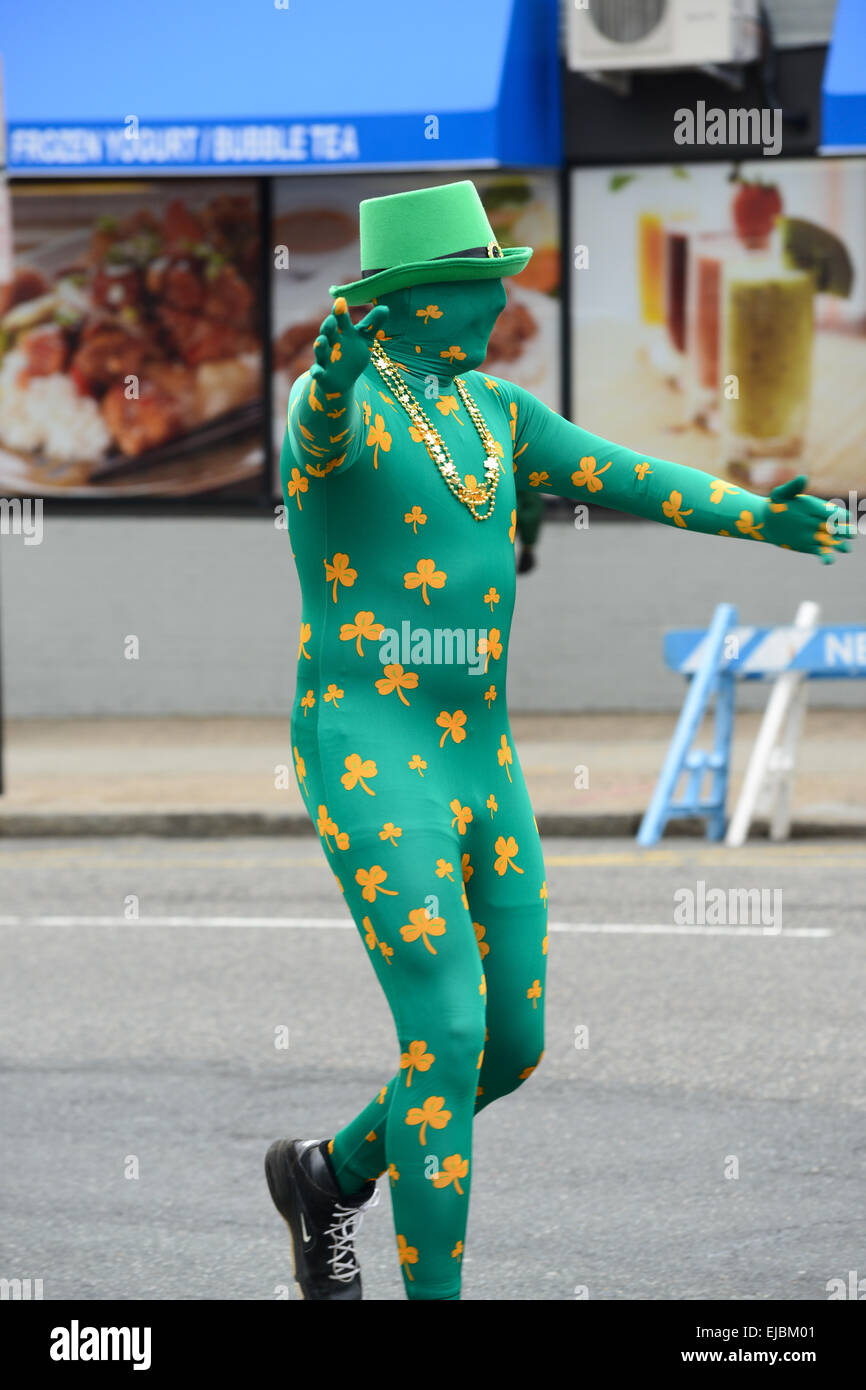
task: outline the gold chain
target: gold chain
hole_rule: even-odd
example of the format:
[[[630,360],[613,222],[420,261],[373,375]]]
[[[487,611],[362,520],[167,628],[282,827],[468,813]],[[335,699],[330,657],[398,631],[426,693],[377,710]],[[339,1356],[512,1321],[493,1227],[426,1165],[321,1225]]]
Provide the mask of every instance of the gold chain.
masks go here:
[[[478,433],[485,452],[485,482],[480,485],[472,474],[467,474],[465,480],[461,478],[448,447],[435,427],[427,418],[409,391],[396,365],[387,355],[378,340],[371,345],[371,359],[378,372],[409,416],[428,452],[450,490],[468,509],[477,521],[487,520],[492,516],[501,466],[496,451],[496,442],[462,379],[454,376],[454,384]],[[486,504],[487,509],[482,515],[479,511],[479,507]]]

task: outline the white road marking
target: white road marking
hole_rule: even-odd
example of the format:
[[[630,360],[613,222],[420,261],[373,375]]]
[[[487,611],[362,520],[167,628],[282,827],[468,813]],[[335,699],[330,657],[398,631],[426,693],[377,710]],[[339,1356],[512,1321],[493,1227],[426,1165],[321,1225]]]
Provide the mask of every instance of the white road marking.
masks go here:
[[[357,929],[352,918],[304,917],[267,917],[173,916],[130,919],[113,916],[36,915],[32,916],[0,916],[0,927],[109,927],[133,930],[145,927],[174,928],[272,928]],[[548,931],[577,934],[702,935],[727,936],[779,936],[814,939],[832,937],[833,929],[822,927],[785,928],[778,930],[771,926],[751,925],[682,925],[667,923],[590,923],[550,922]]]

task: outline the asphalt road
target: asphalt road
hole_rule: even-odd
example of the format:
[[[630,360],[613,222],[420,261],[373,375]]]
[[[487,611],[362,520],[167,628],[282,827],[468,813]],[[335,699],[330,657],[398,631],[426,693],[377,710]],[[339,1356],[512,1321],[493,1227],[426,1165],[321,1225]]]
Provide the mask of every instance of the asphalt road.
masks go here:
[[[866,1152],[866,1038],[864,1011],[866,858],[861,844],[759,845],[736,852],[680,840],[643,853],[630,842],[547,841],[551,917],[545,1061],[528,1083],[478,1117],[464,1283],[465,1299],[569,1300],[585,1288],[590,1299],[826,1300],[828,1280],[865,1272],[863,1159]],[[274,1299],[291,1281],[287,1231],[271,1205],[262,1171],[263,1152],[275,1136],[329,1136],[387,1080],[395,1061],[390,1013],[316,841],[0,841],[0,1112],[0,1277],[42,1278],[44,1299]],[[710,888],[782,890],[782,921],[769,926],[675,925],[675,894],[702,881]],[[367,1218],[358,1241],[367,1298],[402,1300],[387,1193]],[[288,1028],[288,1049],[274,1047],[279,1027]],[[588,1047],[574,1046],[580,1028],[588,1029]],[[124,920],[135,895],[140,917]]]

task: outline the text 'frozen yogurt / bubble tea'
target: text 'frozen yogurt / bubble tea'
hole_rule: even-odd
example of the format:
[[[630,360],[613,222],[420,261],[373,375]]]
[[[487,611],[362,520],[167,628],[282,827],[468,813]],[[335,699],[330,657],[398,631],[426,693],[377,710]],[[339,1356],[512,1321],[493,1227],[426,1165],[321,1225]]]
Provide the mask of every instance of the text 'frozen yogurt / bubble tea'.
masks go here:
[[[771,486],[799,471],[787,461],[797,459],[803,449],[810,406],[815,282],[811,271],[787,268],[775,255],[758,254],[726,263],[723,299],[722,367],[723,461],[732,476],[753,484]]]

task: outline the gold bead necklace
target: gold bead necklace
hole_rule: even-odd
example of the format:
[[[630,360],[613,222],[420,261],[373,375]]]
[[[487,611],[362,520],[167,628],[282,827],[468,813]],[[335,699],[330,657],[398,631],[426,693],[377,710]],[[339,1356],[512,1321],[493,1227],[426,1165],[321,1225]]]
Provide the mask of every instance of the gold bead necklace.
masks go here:
[[[480,438],[485,454],[485,483],[479,484],[473,474],[467,474],[465,480],[461,478],[448,448],[435,426],[429,421],[408,389],[397,366],[386,353],[377,339],[371,346],[371,359],[379,374],[388,386],[410,418],[427,451],[450,490],[478,521],[484,521],[492,517],[500,470],[496,442],[462,379],[455,376],[453,381]],[[486,504],[487,510],[482,514],[478,508]]]

